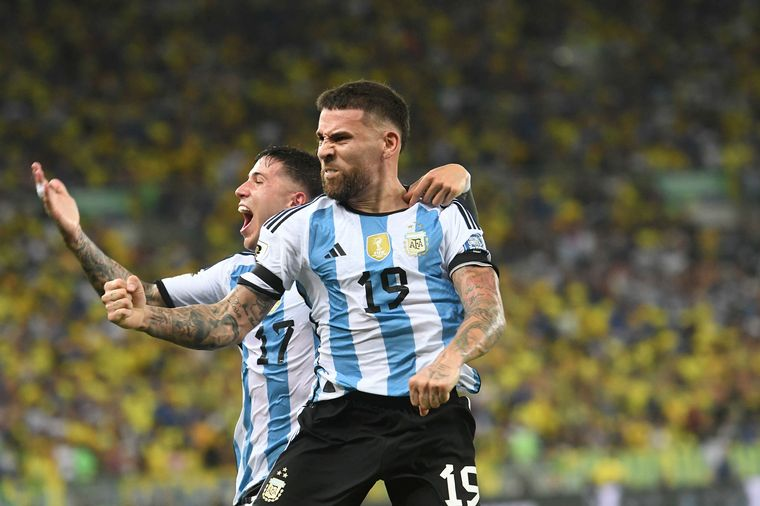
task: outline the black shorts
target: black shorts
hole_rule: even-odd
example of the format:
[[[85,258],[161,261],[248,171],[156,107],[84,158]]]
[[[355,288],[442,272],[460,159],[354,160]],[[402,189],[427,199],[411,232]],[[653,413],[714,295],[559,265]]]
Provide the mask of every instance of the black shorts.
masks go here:
[[[300,431],[277,461],[254,503],[258,505],[294,506],[359,506],[377,480],[383,480],[393,505],[419,506],[457,504],[473,506],[479,503],[473,444],[475,424],[469,408],[469,401],[453,392],[448,403],[422,417],[408,398],[396,398],[353,392],[340,398],[307,405],[299,417]]]

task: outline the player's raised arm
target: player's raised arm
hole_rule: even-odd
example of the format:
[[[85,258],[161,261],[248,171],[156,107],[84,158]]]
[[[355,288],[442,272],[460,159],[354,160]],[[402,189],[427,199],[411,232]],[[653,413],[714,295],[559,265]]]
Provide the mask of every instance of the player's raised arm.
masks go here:
[[[69,193],[64,183],[58,179],[47,180],[41,164],[35,161],[31,166],[37,193],[43,203],[46,212],[55,222],[67,247],[73,252],[85,273],[90,283],[99,295],[104,295],[104,285],[107,281],[118,278],[127,279],[132,273],[127,269],[104,253],[84,232],[81,227],[79,210],[76,201]],[[152,305],[164,307],[165,303],[158,290],[156,285],[152,283],[142,283],[148,302]]]
[[[420,407],[420,413],[425,416],[430,408],[436,408],[448,401],[450,392],[456,385],[459,379],[461,365],[485,354],[494,344],[502,333],[506,325],[497,275],[494,269],[488,266],[466,265],[452,272],[452,282],[460,297],[465,313],[465,317],[453,339],[432,363],[422,369],[409,380],[411,404]]]
[[[177,308],[165,308],[146,305],[144,292],[140,280],[135,276],[130,276],[128,280],[116,279],[105,283],[105,293],[101,298],[106,307],[109,320],[124,328],[139,330],[160,339],[193,349],[215,349],[240,343],[248,332],[258,324],[275,304],[276,300],[259,293],[244,285],[240,285],[221,301],[211,305],[194,305]]]
[[[470,190],[470,173],[460,164],[446,164],[432,169],[416,181],[412,183],[403,198],[410,206],[419,201],[434,206],[447,206],[458,196]]]

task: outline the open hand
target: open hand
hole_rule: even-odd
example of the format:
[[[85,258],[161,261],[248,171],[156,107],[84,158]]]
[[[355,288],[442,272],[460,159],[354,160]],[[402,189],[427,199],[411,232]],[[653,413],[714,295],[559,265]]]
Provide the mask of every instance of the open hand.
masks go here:
[[[63,182],[58,179],[47,180],[41,164],[35,161],[31,166],[33,177],[38,195],[42,201],[47,214],[55,221],[65,238],[68,239],[74,238],[78,233],[80,229],[80,216],[77,204],[73,197],[69,194]]]

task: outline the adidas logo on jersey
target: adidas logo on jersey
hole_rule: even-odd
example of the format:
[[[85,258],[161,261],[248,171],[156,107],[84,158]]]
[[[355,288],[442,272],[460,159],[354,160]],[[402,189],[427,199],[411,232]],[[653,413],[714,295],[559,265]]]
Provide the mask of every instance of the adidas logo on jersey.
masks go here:
[[[341,247],[339,243],[336,243],[325,256],[324,259],[335,258],[341,256],[345,256],[346,254],[342,247]]]

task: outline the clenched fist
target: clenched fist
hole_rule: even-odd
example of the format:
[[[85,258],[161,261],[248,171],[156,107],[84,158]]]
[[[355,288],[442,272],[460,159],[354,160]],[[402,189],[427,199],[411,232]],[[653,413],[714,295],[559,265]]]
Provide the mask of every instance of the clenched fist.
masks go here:
[[[104,286],[105,293],[101,298],[105,306],[108,313],[108,319],[123,328],[130,329],[141,329],[144,320],[146,300],[143,285],[137,276],[131,275],[127,280],[121,279],[116,279],[106,282]]]

